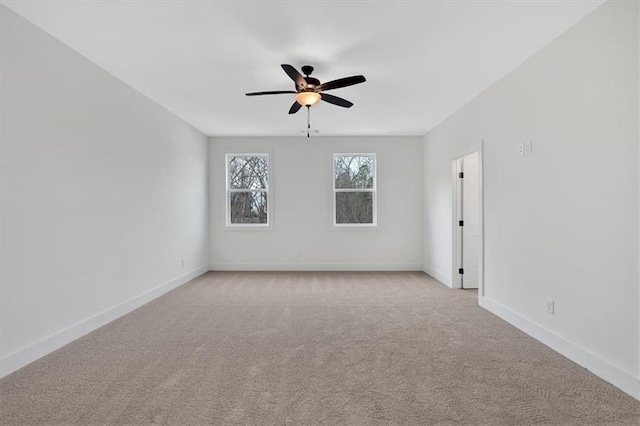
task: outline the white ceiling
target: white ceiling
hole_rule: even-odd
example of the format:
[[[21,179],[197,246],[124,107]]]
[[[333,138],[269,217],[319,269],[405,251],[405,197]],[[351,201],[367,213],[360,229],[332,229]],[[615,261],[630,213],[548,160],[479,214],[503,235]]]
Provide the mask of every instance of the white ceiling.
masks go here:
[[[313,76],[323,81],[359,74],[364,74],[368,82],[330,92],[355,102],[350,110],[321,102],[311,110],[311,125],[323,135],[423,135],[601,4],[603,1],[496,0],[488,1],[317,1],[311,2],[271,1],[3,1],[1,2],[125,82],[208,135],[297,135],[307,126],[304,108],[296,115],[287,115],[294,95],[246,97],[245,92],[269,90],[293,90],[293,83],[279,65],[287,62],[298,69],[306,63],[316,67]]]

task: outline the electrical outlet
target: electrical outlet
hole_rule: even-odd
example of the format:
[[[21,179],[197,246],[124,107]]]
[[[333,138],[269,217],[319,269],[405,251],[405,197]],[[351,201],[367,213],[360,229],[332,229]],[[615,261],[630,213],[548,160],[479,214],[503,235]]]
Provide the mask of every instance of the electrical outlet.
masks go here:
[[[549,298],[547,298],[546,301],[546,312],[549,314],[554,315],[555,313],[555,302],[553,299]]]
[[[522,142],[519,146],[519,154],[521,155],[525,155],[525,144],[523,143]]]
[[[531,140],[524,142],[524,155],[528,155],[532,154],[532,149],[533,141]]]
[[[181,260],[181,266],[184,267],[185,266],[185,262],[183,258]]]

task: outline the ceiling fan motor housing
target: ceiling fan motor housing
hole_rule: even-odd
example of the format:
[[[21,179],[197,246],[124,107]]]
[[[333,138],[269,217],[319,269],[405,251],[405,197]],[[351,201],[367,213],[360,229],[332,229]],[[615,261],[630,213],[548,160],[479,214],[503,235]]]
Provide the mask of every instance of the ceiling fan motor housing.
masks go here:
[[[309,76],[305,77],[304,78],[307,84],[307,88],[310,89],[312,89],[320,85],[320,81],[318,79],[311,77],[307,77]]]

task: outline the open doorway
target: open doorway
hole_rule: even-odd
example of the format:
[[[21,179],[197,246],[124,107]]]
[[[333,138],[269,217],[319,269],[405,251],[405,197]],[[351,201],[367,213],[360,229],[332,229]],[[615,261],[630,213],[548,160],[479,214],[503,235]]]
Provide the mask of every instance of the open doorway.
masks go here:
[[[454,287],[464,289],[476,289],[481,287],[482,257],[482,225],[481,168],[479,151],[475,151],[464,156],[453,160],[454,182],[454,216],[453,225],[454,247]]]

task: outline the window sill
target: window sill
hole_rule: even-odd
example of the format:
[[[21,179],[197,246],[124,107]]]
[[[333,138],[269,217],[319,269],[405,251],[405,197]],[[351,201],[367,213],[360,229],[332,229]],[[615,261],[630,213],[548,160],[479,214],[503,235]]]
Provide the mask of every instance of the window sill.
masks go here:
[[[378,231],[379,227],[377,224],[365,225],[348,224],[340,225],[333,224],[331,227],[331,231]]]
[[[273,227],[270,225],[230,225],[226,225],[223,229],[223,231],[240,232],[259,232],[272,231]]]

